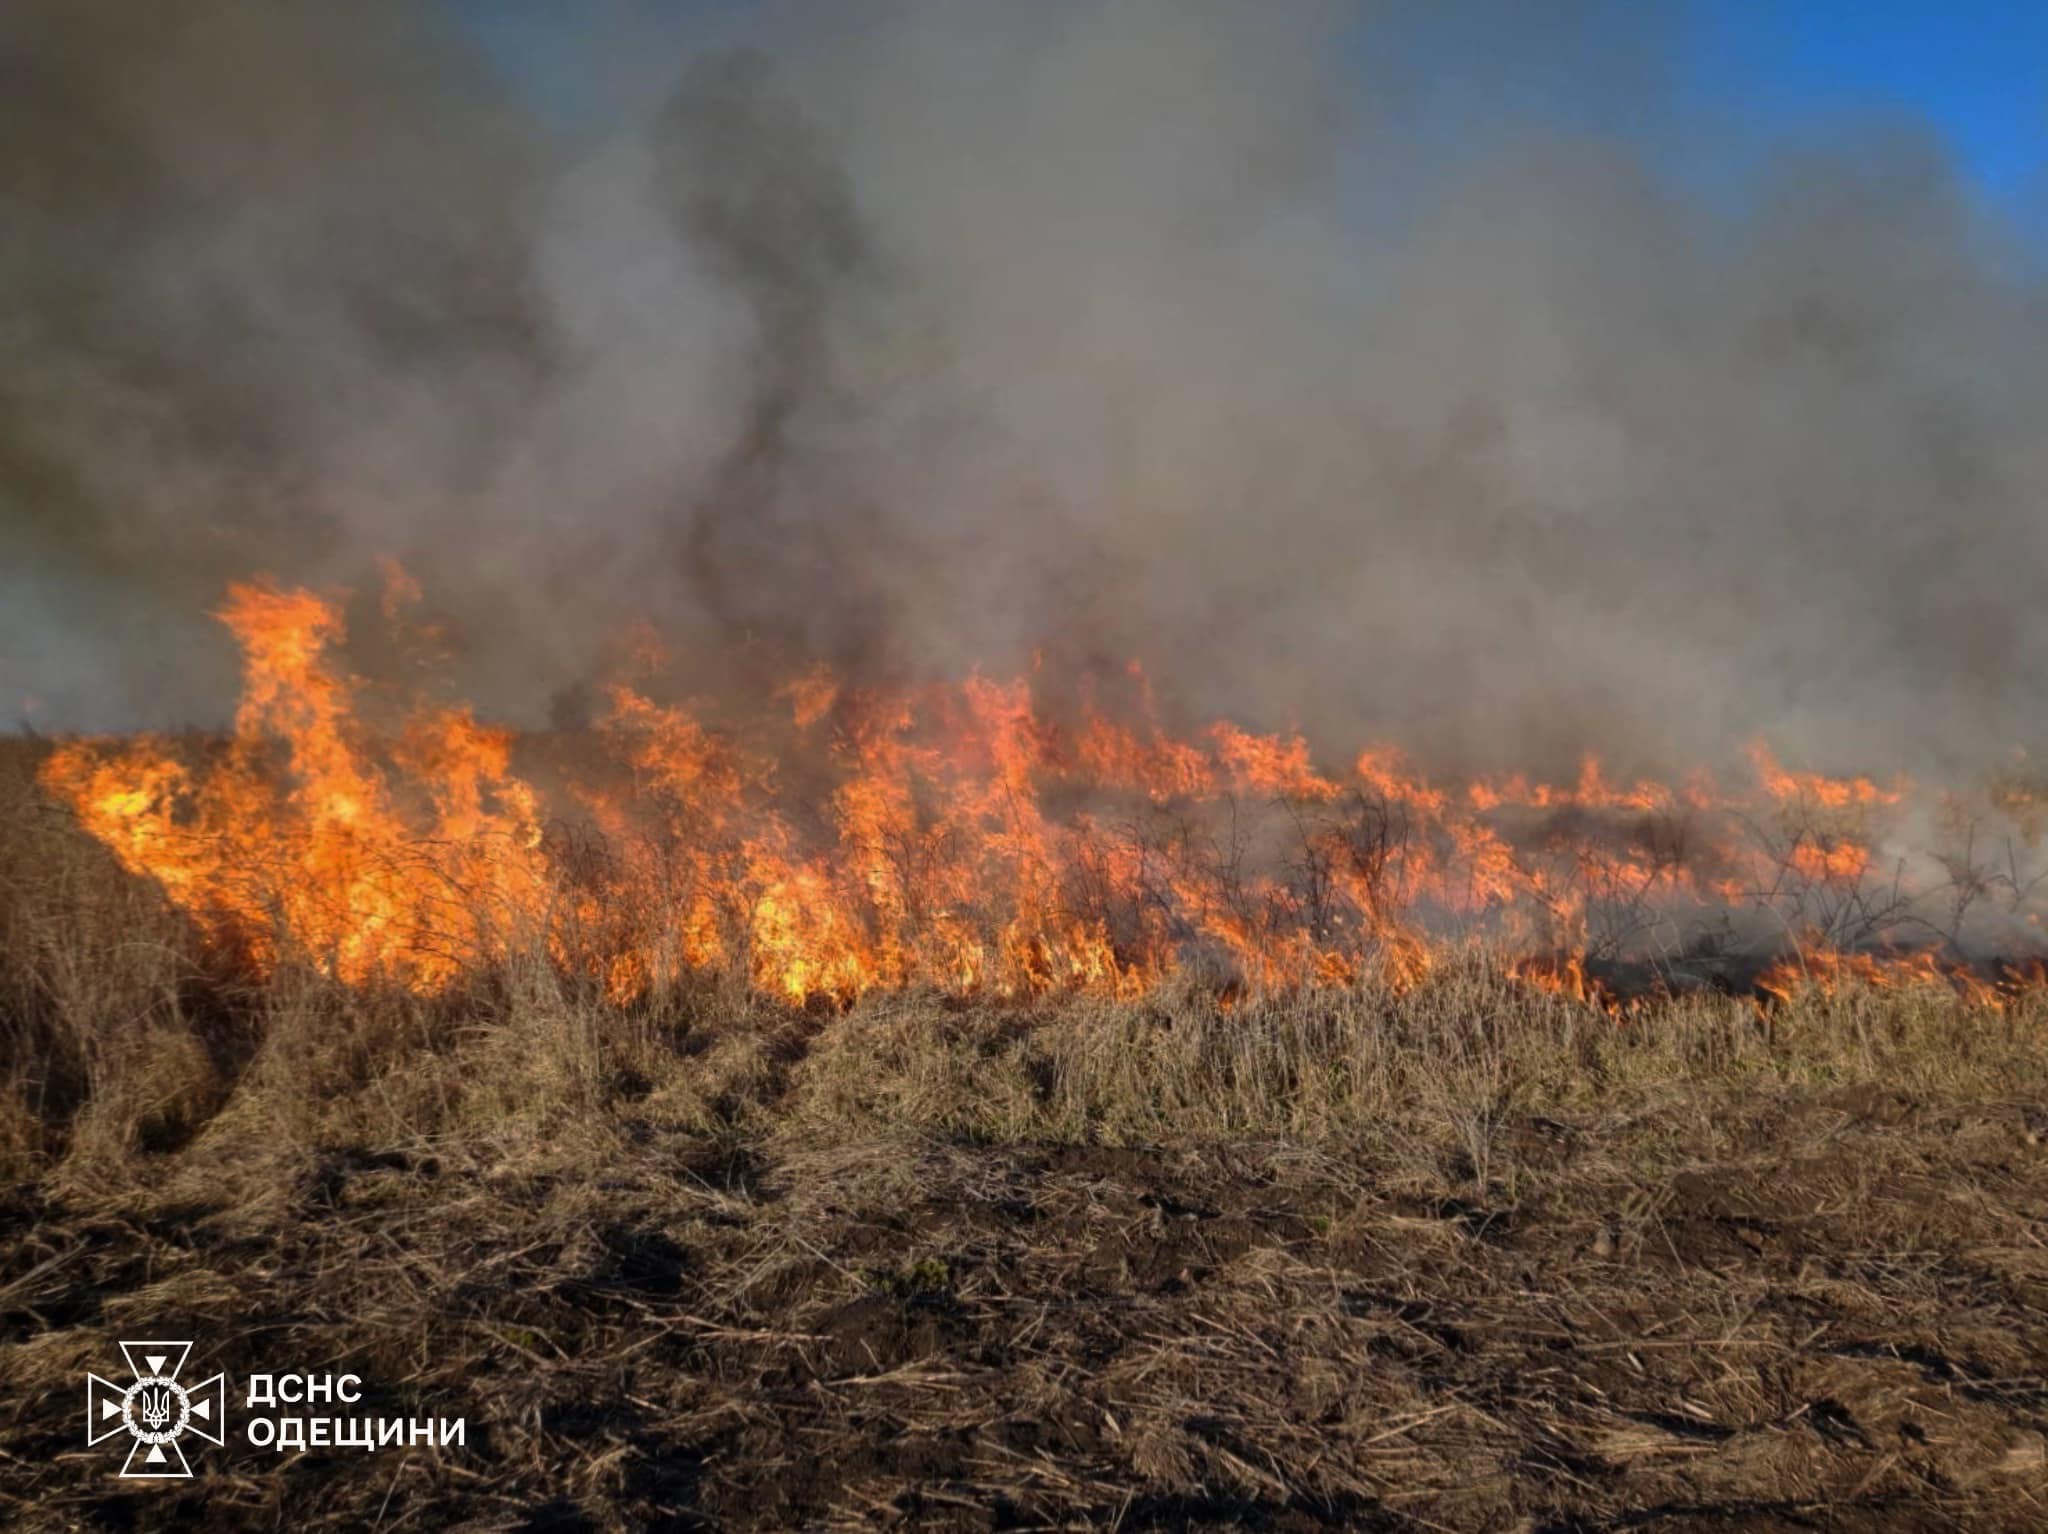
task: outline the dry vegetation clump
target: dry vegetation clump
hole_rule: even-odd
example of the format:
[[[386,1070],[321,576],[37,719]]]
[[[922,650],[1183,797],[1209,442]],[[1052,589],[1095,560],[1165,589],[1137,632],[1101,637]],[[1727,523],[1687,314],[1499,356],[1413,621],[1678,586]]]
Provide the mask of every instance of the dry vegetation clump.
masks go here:
[[[980,1005],[922,993],[874,994],[848,1010],[777,1005],[707,978],[619,1007],[538,956],[521,953],[437,996],[338,983],[290,963],[259,984],[33,792],[33,747],[0,753],[0,1238],[0,1512],[26,1527],[637,1528],[2036,1528],[2048,1521],[2048,1061],[2040,990],[1994,1011],[1942,987],[1809,989],[1762,1014],[1748,998],[1698,993],[1619,1021],[1472,955],[1403,994],[1371,984],[1260,1000],[1184,985],[1144,997]],[[123,1484],[75,1440],[78,1391],[118,1336],[195,1336],[204,1369],[335,1368],[371,1381],[377,1412],[468,1416],[466,1449],[277,1456],[232,1437],[181,1487]]]

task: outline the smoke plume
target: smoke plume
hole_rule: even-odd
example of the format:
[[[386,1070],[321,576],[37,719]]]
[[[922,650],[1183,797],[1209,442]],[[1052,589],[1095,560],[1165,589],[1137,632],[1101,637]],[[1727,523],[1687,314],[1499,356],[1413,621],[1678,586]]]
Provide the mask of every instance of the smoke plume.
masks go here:
[[[1909,123],[1859,125],[1800,144],[1718,147],[1662,105],[1665,38],[1598,5],[1413,7],[1144,0],[899,4],[763,12],[746,49],[698,50],[573,121],[496,78],[449,17],[395,0],[15,0],[0,37],[0,709],[33,697],[39,722],[106,728],[218,717],[231,697],[228,646],[203,616],[229,577],[371,585],[376,555],[395,554],[447,610],[469,690],[494,712],[533,723],[588,674],[622,618],[653,619],[709,677],[821,659],[860,676],[1145,661],[1176,708],[1471,765],[1569,769],[1586,748],[1650,769],[1717,761],[1760,733],[1793,758],[1868,770],[1964,768],[2040,738],[2048,645],[2048,308],[2031,252],[1976,203],[1935,140]],[[1510,55],[1565,83],[1530,100],[1487,91],[1489,61]]]

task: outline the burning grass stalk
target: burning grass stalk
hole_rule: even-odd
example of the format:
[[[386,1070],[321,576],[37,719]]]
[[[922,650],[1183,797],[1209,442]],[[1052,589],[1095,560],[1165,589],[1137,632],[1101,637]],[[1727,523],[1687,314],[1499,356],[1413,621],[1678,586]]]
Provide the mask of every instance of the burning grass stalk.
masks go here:
[[[352,982],[317,964],[295,960],[240,972],[199,926],[110,859],[35,792],[25,750],[7,757],[0,960],[9,1059],[0,1142],[16,1172],[62,1164],[78,1176],[123,1175],[137,1153],[165,1152],[207,1135],[253,1144],[542,1142],[575,1126],[637,1119],[708,1135],[862,1136],[907,1129],[971,1141],[1150,1144],[1192,1137],[1291,1137],[1334,1142],[1396,1124],[1433,1125],[1483,1183],[1497,1170],[1490,1145],[1509,1116],[1651,1100],[1659,1094],[1837,1079],[1881,1082],[1904,1091],[2011,1093],[2044,1074],[2035,1040],[2048,1016],[2048,995],[2028,989],[1991,1005],[1930,973],[1902,987],[1854,971],[1788,987],[1764,1014],[1749,997],[1704,992],[1645,1001],[1628,1017],[1527,981],[1496,953],[1464,950],[1419,976],[1239,995],[1182,975],[1132,998],[1091,992],[970,1001],[925,986],[875,992],[848,1006],[794,1003],[748,986],[744,971],[687,972],[622,1002],[538,939],[429,992],[394,982]]]

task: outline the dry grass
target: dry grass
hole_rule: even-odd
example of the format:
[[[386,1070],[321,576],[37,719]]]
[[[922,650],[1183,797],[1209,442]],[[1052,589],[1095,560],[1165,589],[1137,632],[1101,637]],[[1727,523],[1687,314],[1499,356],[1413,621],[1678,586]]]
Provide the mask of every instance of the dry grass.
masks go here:
[[[1627,1024],[1515,983],[1476,957],[1404,996],[1368,988],[1228,1007],[1193,987],[1144,999],[972,1007],[920,994],[873,998],[847,1013],[770,1006],[708,981],[620,1011],[533,959],[516,959],[441,999],[343,989],[310,972],[250,984],[35,796],[27,747],[0,763],[0,1445],[0,1507],[29,1527],[579,1528],[1179,1528],[2040,1527],[2048,1523],[2048,1153],[2041,1150],[2048,1004],[1976,1011],[1942,990],[1804,996],[1764,1021],[1743,998],[1676,999]],[[74,1442],[77,1392],[117,1337],[175,1326],[231,1377],[292,1363],[363,1373],[388,1409],[469,1416],[467,1450],[278,1457],[230,1439],[187,1490],[126,1486]]]

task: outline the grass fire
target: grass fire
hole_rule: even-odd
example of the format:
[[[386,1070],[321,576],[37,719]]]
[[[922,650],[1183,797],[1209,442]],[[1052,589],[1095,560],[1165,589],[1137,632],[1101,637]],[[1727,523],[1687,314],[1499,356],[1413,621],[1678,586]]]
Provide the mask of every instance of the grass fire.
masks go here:
[[[2018,6],[1519,5],[1509,0],[615,0],[7,0],[0,22],[0,1526],[38,1531],[1217,1531],[2022,1530],[2048,1526],[2048,297],[2039,112],[2048,27]]]
[[[1108,687],[1085,675],[1056,718],[1032,676],[900,689],[850,689],[816,668],[773,690],[771,708],[715,724],[645,693],[661,662],[643,641],[636,676],[614,680],[592,739],[523,742],[457,706],[403,702],[380,729],[334,649],[344,630],[339,604],[307,591],[238,583],[218,613],[243,651],[243,697],[231,737],[218,742],[80,740],[57,747],[40,769],[40,783],[133,872],[150,880],[213,942],[263,972],[297,961],[345,982],[436,991],[525,953],[627,1007],[656,991],[714,976],[798,1005],[910,988],[994,1001],[1083,992],[1135,998],[1178,976],[1206,976],[1228,997],[1377,982],[1406,991],[1461,948],[1491,948],[1511,975],[1622,1011],[1656,989],[1745,986],[1763,1000],[1852,975],[1873,986],[1943,983],[1996,1008],[2044,978],[2040,924],[2048,798],[2015,774],[1966,795],[1785,770],[1762,743],[1750,745],[1747,782],[1609,783],[1595,757],[1562,786],[1513,777],[1432,783],[1381,745],[1326,773],[1301,736],[1261,736],[1220,720],[1185,738],[1166,731],[1138,664]],[[419,593],[394,566],[385,611]],[[1908,826],[1934,839],[1922,848],[1899,840]]]

